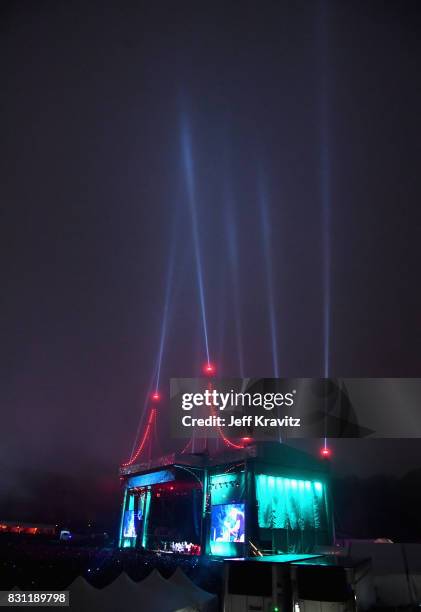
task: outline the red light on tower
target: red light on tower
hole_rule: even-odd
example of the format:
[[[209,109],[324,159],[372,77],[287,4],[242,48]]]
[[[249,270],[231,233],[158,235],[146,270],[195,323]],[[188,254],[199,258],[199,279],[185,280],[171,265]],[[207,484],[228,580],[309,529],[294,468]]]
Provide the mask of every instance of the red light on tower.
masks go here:
[[[331,457],[331,449],[326,446],[325,446],[321,448],[320,453],[323,458],[327,459]]]
[[[154,402],[156,402],[160,401],[161,397],[161,395],[159,391],[157,390],[155,391],[154,391],[151,397]]]
[[[241,440],[244,445],[245,447],[253,442],[253,438],[249,436],[244,436],[246,437],[242,437]]]
[[[203,373],[207,376],[214,376],[216,372],[216,368],[214,364],[210,362],[208,362],[204,364],[203,369]]]

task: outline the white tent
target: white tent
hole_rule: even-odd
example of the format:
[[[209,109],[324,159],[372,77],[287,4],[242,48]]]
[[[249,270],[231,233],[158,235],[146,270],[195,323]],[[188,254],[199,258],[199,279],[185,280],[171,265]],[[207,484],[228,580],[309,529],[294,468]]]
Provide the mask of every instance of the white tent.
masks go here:
[[[90,585],[83,577],[79,576],[69,586],[67,590],[69,590],[69,599],[70,607],[78,612],[91,612],[95,607],[97,599],[97,594],[99,591]]]
[[[68,588],[70,592],[70,605],[76,612],[92,612],[97,609],[103,612],[211,612],[217,611],[217,597],[196,586],[181,570],[176,571],[171,580],[165,580],[155,568],[143,581],[136,583],[124,572],[105,588],[99,589],[92,586],[82,577],[78,577]]]
[[[169,581],[185,591],[196,604],[202,612],[217,612],[218,608],[218,600],[217,596],[204,590],[199,587],[178,567],[171,577],[170,576]]]
[[[140,582],[137,586],[143,607],[138,610],[146,610],[149,612],[199,612],[200,608],[196,604],[189,594],[183,589],[163,578],[161,574],[155,568],[147,578]]]
[[[111,583],[103,589],[97,591],[96,603],[97,607],[95,609],[101,610],[101,612],[137,612],[142,609],[140,606],[140,601],[137,584],[125,573],[123,572]]]

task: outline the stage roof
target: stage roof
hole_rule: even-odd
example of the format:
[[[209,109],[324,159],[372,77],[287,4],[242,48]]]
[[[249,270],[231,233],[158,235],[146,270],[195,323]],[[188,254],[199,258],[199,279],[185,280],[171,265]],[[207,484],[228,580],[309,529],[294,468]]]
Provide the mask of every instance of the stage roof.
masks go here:
[[[257,469],[268,473],[272,472],[274,476],[280,470],[294,470],[306,472],[326,473],[328,469],[327,462],[295,448],[284,443],[270,442],[259,442],[237,450],[227,449],[219,453],[212,455],[205,453],[188,454],[184,453],[173,453],[156,458],[146,462],[120,467],[120,476],[129,476],[178,465],[199,469],[210,468],[217,468],[224,465],[245,462],[253,462]]]

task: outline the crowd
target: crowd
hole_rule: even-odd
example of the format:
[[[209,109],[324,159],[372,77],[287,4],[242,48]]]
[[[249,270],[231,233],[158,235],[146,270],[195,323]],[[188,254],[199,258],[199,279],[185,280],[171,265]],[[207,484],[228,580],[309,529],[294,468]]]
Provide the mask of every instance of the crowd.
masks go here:
[[[164,554],[158,555],[135,549],[120,549],[109,547],[76,546],[60,542],[49,542],[35,541],[0,541],[0,590],[8,590],[14,587],[37,590],[64,590],[77,576],[84,576],[89,583],[98,588],[102,588],[111,582],[124,570],[135,581],[143,580],[155,567],[165,578],[169,577],[178,566],[200,587],[210,592],[219,593],[221,589],[222,577],[222,564],[202,557]]]

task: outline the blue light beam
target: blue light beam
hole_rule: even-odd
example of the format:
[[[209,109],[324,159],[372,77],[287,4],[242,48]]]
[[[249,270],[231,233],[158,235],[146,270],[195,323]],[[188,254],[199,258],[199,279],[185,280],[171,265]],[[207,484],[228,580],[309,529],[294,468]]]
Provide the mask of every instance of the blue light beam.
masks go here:
[[[148,406],[149,406],[152,392],[159,391],[160,378],[165,344],[167,334],[171,296],[173,282],[176,238],[177,230],[177,225],[175,220],[173,227],[171,243],[168,262],[164,302],[163,312],[161,325],[160,338],[158,349],[157,356],[144,402],[132,448],[130,460],[136,451],[137,445],[142,428],[144,424]]]
[[[271,334],[271,345],[272,351],[273,373],[275,378],[279,378],[279,372],[278,349],[278,335],[276,318],[275,313],[275,306],[273,282],[273,269],[271,251],[270,227],[268,205],[268,198],[266,189],[261,179],[259,198],[263,245],[265,265],[265,274],[268,299],[268,306]]]
[[[323,373],[325,378],[330,377],[331,345],[331,225],[331,166],[329,140],[329,103],[328,80],[329,75],[328,52],[328,15],[327,4],[325,0],[321,0],[320,4],[319,25],[320,69],[320,162],[321,188],[322,256],[323,311]],[[325,426],[324,449],[327,449],[327,412],[325,418]]]
[[[240,295],[239,280],[238,276],[239,272],[238,241],[237,230],[234,217],[234,205],[233,200],[230,194],[226,194],[226,227],[229,261],[230,265],[231,279],[233,291],[233,297],[235,316],[235,329],[239,368],[241,378],[244,378],[244,355],[242,331],[242,322],[240,308]]]
[[[159,390],[162,362],[165,342],[167,334],[170,301],[172,289],[174,272],[175,249],[177,229],[176,223],[174,223],[168,263],[166,282],[164,303],[161,328],[159,346],[156,367],[155,390]]]
[[[322,208],[321,212],[322,218],[322,271],[323,293],[323,334],[324,350],[323,367],[324,377],[328,378],[330,374],[331,321],[331,201],[331,191],[330,187],[331,179],[331,169],[329,145],[329,125],[328,116],[329,112],[328,95],[328,54],[327,7],[326,2],[322,0],[320,14],[320,28],[319,32],[321,52],[320,105],[320,163]]]
[[[200,249],[198,225],[198,218],[194,178],[191,138],[190,131],[186,120],[184,116],[181,123],[181,134],[182,156],[184,167],[189,208],[191,218],[197,281],[199,294],[204,340],[207,359],[207,363],[210,363],[210,359],[206,310],[204,288],[202,263]]]

